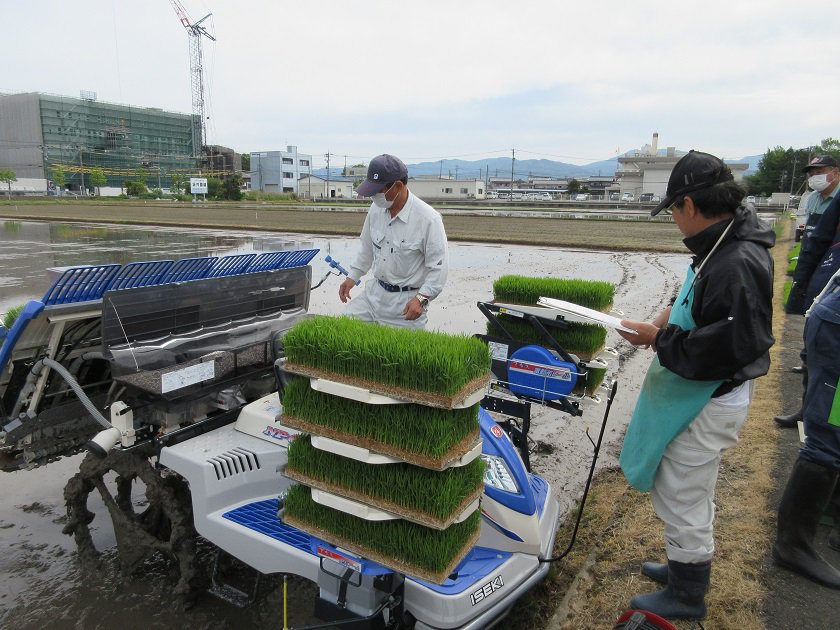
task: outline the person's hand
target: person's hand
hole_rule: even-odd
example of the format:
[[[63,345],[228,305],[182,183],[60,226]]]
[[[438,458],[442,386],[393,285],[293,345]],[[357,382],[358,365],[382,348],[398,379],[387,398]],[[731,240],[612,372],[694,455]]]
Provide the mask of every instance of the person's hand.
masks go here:
[[[805,297],[807,287],[805,282],[794,282],[791,288],[789,296],[794,298],[798,300],[803,300]]]
[[[351,289],[356,285],[355,281],[351,278],[348,277],[343,281],[339,287],[339,297],[342,303],[346,303],[351,298],[350,293]]]
[[[645,322],[639,322],[628,320],[621,320],[621,325],[627,328],[630,328],[638,332],[634,333],[616,329],[620,336],[634,345],[648,347],[655,347],[656,336],[661,328],[651,323]]]
[[[410,321],[415,320],[423,314],[424,310],[420,302],[416,297],[412,297],[406,305],[402,313],[405,319]]]

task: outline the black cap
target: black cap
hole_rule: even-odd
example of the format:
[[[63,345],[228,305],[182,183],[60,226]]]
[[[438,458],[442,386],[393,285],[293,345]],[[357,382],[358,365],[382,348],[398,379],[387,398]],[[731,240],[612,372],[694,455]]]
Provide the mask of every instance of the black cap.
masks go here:
[[[676,198],[687,193],[710,187],[716,184],[734,180],[731,170],[721,159],[707,153],[692,150],[676,163],[670,175],[665,197],[651,212],[651,216],[655,216],[662,210],[673,204]]]
[[[808,173],[811,168],[823,167],[824,166],[838,168],[838,161],[833,157],[829,155],[821,155],[813,158],[802,170],[803,172]]]
[[[370,162],[366,179],[356,190],[357,195],[364,197],[369,197],[381,192],[384,187],[389,184],[407,177],[408,173],[406,165],[398,158],[392,155],[387,154],[383,154],[373,158]]]

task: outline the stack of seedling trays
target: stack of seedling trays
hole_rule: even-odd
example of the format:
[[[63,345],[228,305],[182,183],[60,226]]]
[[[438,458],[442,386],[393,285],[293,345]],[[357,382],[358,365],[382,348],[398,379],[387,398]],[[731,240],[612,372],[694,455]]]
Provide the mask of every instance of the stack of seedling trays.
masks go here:
[[[391,328],[342,317],[313,317],[293,327],[284,337],[286,371],[308,378],[291,380],[283,392],[284,424],[305,432],[290,445],[285,476],[299,482],[286,494],[282,519],[293,526],[401,573],[442,584],[478,540],[480,524],[479,499],[482,493],[485,466],[482,459],[477,406],[490,379],[490,356],[486,345],[475,338],[423,331]]]
[[[530,306],[537,305],[540,297],[562,300],[607,313],[612,307],[616,287],[611,282],[570,279],[526,277],[517,275],[507,275],[499,278],[493,284],[494,302]],[[547,330],[563,349],[589,365],[587,376],[584,383],[579,382],[577,388],[582,393],[592,396],[603,381],[607,370],[593,362],[604,350],[607,332],[605,327],[595,324],[569,323],[567,328],[547,327]],[[500,314],[500,321],[516,340],[522,343],[544,345],[544,341],[535,328],[522,319]],[[494,328],[488,323],[487,334],[496,334]]]

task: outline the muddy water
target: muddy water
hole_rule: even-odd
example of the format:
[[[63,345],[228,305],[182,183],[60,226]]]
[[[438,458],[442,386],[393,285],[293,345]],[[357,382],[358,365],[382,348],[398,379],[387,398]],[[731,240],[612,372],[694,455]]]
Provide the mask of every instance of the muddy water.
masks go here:
[[[83,567],[77,562],[73,540],[61,533],[64,517],[63,486],[78,467],[81,455],[60,460],[42,468],[0,475],[0,627],[31,628],[233,628],[282,627],[281,590],[273,590],[261,604],[241,611],[210,597],[202,597],[187,611],[171,593],[176,579],[163,561],[147,563],[140,573],[126,579],[120,575],[113,535],[104,508],[93,493],[90,504],[97,515],[91,527],[96,544],[105,553],[96,567]],[[27,299],[40,297],[49,286],[45,269],[58,266],[226,254],[298,248],[320,248],[312,269],[315,283],[330,271],[323,259],[325,254],[349,264],[356,247],[355,239],[191,229],[172,229],[9,222],[0,225],[0,312]],[[603,280],[617,284],[615,306],[634,319],[651,319],[679,286],[687,256],[579,251],[548,248],[450,243],[451,267],[447,289],[430,307],[429,328],[468,334],[484,331],[485,321],[475,305],[478,300],[490,300],[493,279],[507,273]],[[531,436],[547,444],[553,451],[532,456],[533,469],[548,480],[565,511],[581,494],[592,452],[585,430],[596,438],[605,405],[586,401],[582,418],[570,418],[552,410],[535,409]],[[612,409],[599,466],[615,465],[621,438],[652,353],[632,348],[611,331],[607,343],[618,348],[608,375],[619,380],[619,389]],[[338,315],[343,308],[337,298],[338,278],[332,277],[312,293],[310,311]],[[290,626],[310,622],[311,591],[301,586],[292,586]],[[210,561],[210,549],[201,549],[202,561]]]

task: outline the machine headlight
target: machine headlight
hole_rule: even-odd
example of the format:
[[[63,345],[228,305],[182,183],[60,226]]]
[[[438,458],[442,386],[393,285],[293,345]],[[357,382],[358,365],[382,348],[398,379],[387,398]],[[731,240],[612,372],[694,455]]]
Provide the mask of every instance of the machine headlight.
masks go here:
[[[485,461],[486,467],[484,475],[484,482],[489,485],[497,489],[507,492],[514,493],[518,493],[519,489],[504,459],[500,457],[496,456],[482,454],[481,457]]]

